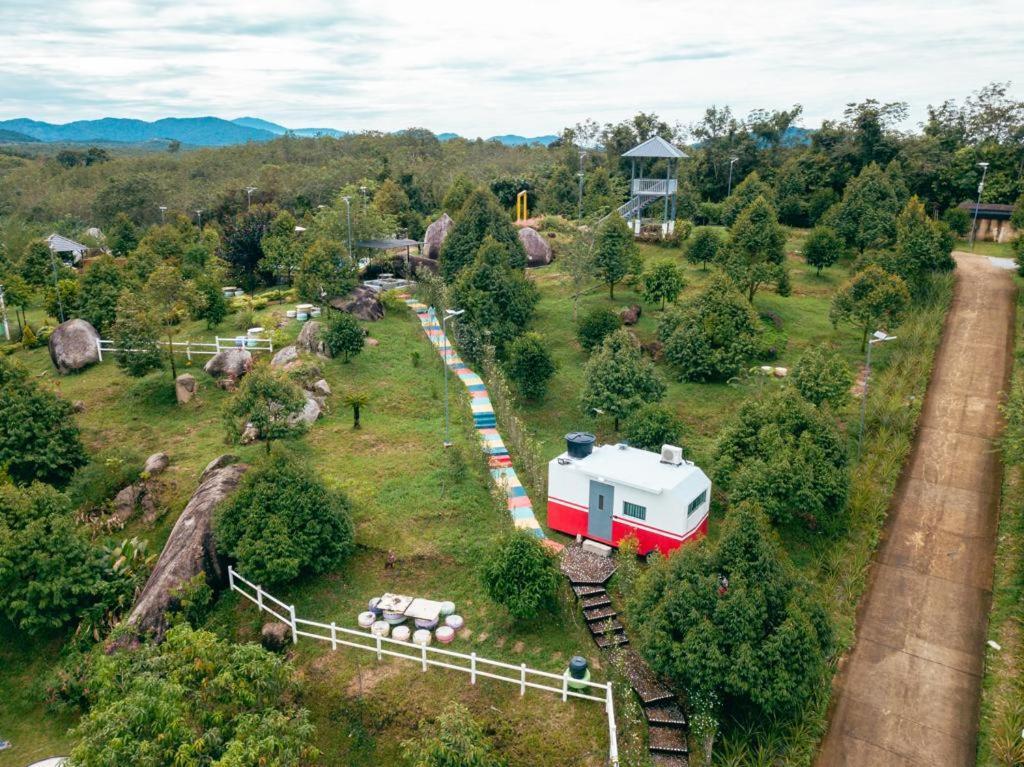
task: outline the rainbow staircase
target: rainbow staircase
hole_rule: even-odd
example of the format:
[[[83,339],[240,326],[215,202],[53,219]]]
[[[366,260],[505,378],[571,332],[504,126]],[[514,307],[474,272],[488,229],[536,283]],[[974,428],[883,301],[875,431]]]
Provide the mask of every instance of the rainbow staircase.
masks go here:
[[[507,505],[515,527],[529,531],[538,538],[551,543],[546,537],[534,514],[531,502],[514,469],[507,449],[497,429],[496,417],[484,381],[466,365],[450,346],[433,309],[412,298],[404,297],[405,302],[416,314],[426,334],[450,369],[466,387],[469,393],[474,426],[480,438],[482,448],[488,457],[490,472],[496,484],[506,495]]]

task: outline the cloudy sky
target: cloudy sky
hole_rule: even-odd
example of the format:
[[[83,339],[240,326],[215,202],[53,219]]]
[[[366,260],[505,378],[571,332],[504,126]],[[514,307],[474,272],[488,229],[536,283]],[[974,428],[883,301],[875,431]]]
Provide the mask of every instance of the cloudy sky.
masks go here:
[[[622,0],[470,1],[381,0],[354,3],[341,0],[187,0],[180,2],[105,0],[0,0],[0,118],[29,117],[56,122],[111,116],[151,119],[167,116],[258,116],[292,127],[391,130],[414,126],[475,135],[552,133],[581,119],[617,120],[641,110],[654,111],[669,122],[692,123],[709,103],[728,104],[741,115],[754,108],[805,105],[804,126],[841,113],[844,103],[869,97],[910,102],[913,123],[921,119],[927,104],[965,96],[992,80],[1015,80],[1013,94],[1024,99],[1024,3],[1020,0],[823,0],[796,2],[785,0]]]

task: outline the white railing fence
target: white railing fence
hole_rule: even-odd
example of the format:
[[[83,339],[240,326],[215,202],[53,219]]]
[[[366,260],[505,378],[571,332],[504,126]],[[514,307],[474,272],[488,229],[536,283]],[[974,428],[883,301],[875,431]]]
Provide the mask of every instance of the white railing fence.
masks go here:
[[[470,684],[476,685],[477,678],[486,678],[518,685],[521,697],[530,688],[557,694],[565,702],[571,697],[603,704],[607,715],[609,732],[609,762],[612,767],[619,767],[612,682],[600,683],[573,679],[573,685],[585,688],[585,692],[569,688],[569,676],[532,669],[523,664],[516,665],[480,657],[475,653],[465,654],[443,648],[412,643],[339,626],[334,622],[324,623],[298,618],[294,605],[286,604],[239,574],[230,565],[228,571],[229,587],[290,628],[294,644],[300,636],[329,643],[333,651],[342,646],[374,653],[379,661],[385,656],[399,658],[419,663],[425,673],[431,666],[469,674]]]
[[[221,351],[232,348],[244,348],[252,352],[262,351],[273,352],[273,343],[271,339],[245,336],[229,337],[221,337],[217,336],[213,343],[187,340],[170,342],[163,340],[156,341],[156,345],[161,349],[165,350],[169,347],[176,353],[185,355],[190,362],[194,356],[213,356]],[[148,349],[127,349],[117,348],[113,340],[99,339],[97,345],[99,360],[103,361],[104,353],[132,352],[151,351]]]

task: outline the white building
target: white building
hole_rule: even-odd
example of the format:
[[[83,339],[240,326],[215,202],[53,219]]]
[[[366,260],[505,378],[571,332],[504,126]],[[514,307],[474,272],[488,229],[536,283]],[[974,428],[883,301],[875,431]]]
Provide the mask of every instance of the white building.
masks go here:
[[[82,244],[58,234],[54,233],[47,237],[46,241],[52,252],[56,254],[66,263],[73,265],[78,265],[84,257],[88,250],[88,246]]]
[[[659,454],[621,444],[593,447],[593,434],[573,433],[566,436],[568,450],[549,462],[547,524],[553,529],[614,545],[631,533],[637,537],[642,555],[656,548],[664,554],[706,534],[710,504],[711,482],[705,473],[693,463],[683,459],[681,448],[666,445]]]

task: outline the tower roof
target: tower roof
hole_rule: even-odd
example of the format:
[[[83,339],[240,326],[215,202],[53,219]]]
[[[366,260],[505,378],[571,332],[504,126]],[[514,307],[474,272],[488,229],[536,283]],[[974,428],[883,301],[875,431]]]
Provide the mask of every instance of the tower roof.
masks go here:
[[[663,158],[685,158],[686,156],[681,150],[674,146],[664,139],[656,135],[624,153],[622,157]]]

